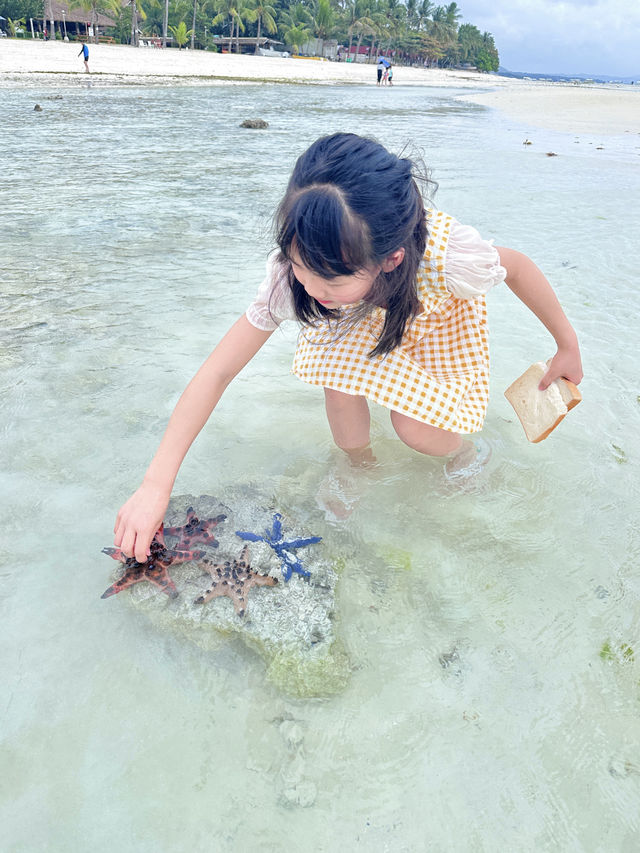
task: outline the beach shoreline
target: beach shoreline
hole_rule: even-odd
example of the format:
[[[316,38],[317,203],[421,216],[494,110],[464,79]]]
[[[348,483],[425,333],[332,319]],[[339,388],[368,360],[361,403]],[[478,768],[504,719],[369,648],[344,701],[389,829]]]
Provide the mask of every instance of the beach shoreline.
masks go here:
[[[160,86],[256,84],[375,85],[375,65],[343,63],[301,58],[268,57],[170,49],[136,48],[126,45],[90,45],[90,74],[86,74],[75,43],[7,39],[0,42],[0,88],[70,87],[88,84],[102,87],[127,85]],[[394,85],[463,90],[457,98],[496,109],[520,123],[565,132],[611,135],[640,132],[640,87],[522,80],[459,69],[433,69],[397,66]]]

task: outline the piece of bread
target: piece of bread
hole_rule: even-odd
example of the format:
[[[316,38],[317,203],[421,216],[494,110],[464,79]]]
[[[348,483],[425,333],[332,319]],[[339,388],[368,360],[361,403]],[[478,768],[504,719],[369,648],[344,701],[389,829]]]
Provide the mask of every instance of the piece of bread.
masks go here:
[[[535,443],[542,441],[551,433],[569,411],[582,400],[580,392],[574,383],[562,378],[555,379],[545,391],[539,391],[538,386],[548,366],[543,362],[537,362],[532,365],[505,390],[505,396],[513,407],[525,431],[528,441]]]

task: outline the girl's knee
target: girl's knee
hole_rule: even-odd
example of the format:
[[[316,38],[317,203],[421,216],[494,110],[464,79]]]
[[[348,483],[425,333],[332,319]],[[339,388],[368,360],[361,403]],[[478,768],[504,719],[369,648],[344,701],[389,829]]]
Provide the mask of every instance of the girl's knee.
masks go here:
[[[444,456],[456,450],[460,447],[462,440],[459,434],[447,431],[416,420],[392,410],[391,415],[391,421],[397,435],[407,446],[423,454],[437,456]]]

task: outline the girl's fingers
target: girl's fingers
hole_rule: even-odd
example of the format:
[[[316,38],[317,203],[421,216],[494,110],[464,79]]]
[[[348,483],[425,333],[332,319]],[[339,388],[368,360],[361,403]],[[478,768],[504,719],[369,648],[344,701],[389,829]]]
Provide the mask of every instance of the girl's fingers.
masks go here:
[[[134,555],[136,560],[141,563],[146,562],[146,561],[150,555],[150,544],[152,536],[145,535],[138,533],[135,542]]]
[[[119,546],[123,553],[128,557],[132,557],[134,553],[134,547],[136,539],[134,529],[126,529],[121,537],[121,543]]]
[[[120,518],[119,514],[114,527],[114,547],[121,547],[122,540],[125,528]]]

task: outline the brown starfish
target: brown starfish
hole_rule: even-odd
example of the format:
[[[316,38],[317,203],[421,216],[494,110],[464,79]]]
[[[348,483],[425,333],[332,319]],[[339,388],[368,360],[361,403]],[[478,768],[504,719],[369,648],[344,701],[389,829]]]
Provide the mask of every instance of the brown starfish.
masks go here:
[[[107,554],[114,559],[124,563],[125,571],[121,578],[113,584],[102,594],[101,598],[106,598],[118,593],[127,588],[142,581],[148,581],[173,598],[178,597],[178,592],[168,572],[169,566],[203,558],[207,552],[203,551],[179,550],[167,548],[164,542],[163,527],[161,526],[156,533],[150,547],[151,554],[146,562],[140,563],[133,558],[129,558],[118,548],[107,547],[103,549],[103,553]]]
[[[189,507],[187,511],[187,521],[185,525],[178,527],[164,527],[164,534],[178,537],[178,542],[175,548],[188,550],[193,544],[202,544],[217,548],[219,544],[212,531],[219,523],[225,521],[228,516],[221,514],[213,518],[203,519],[199,519],[195,513],[193,507]]]
[[[243,616],[246,610],[245,598],[250,588],[254,586],[274,586],[278,583],[278,579],[266,574],[261,574],[253,570],[249,564],[249,548],[245,546],[239,559],[228,560],[223,563],[212,563],[208,560],[204,561],[206,568],[213,580],[213,586],[193,603],[205,603],[216,597],[226,596],[230,598],[238,615]]]

